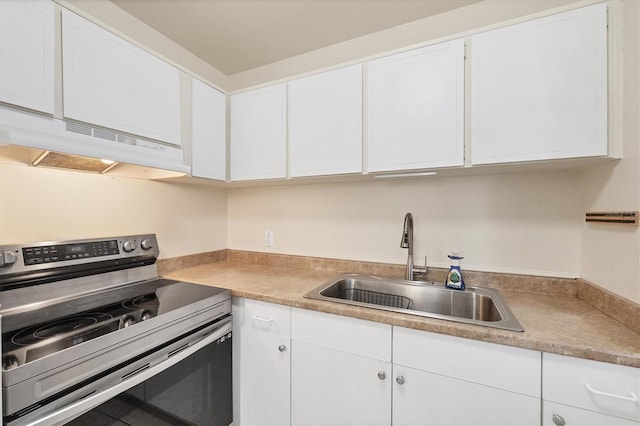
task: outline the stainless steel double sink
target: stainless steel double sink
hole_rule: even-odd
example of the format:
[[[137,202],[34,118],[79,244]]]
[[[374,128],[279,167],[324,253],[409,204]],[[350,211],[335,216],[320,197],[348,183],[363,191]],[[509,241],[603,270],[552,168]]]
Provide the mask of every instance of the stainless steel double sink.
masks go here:
[[[464,291],[448,289],[443,284],[395,279],[382,278],[366,275],[347,274],[341,275],[309,292],[303,297],[415,315],[522,332],[524,330],[497,290],[473,287],[467,287]]]

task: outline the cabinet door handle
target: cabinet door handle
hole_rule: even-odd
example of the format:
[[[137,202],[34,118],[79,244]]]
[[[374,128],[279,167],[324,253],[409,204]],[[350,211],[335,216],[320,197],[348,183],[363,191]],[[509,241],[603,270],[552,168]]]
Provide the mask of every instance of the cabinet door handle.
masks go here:
[[[278,350],[281,352],[285,352],[286,350],[286,346],[283,344],[278,346]]]
[[[399,385],[403,385],[405,382],[405,380],[403,376],[398,376],[396,377],[396,381]]]
[[[596,390],[591,387],[588,382],[585,382],[585,386],[588,391],[596,395],[608,397],[627,401],[634,402],[638,402],[639,400],[637,395],[630,391],[629,392],[629,396],[619,395],[601,391]]]
[[[386,378],[386,373],[383,371],[379,371],[377,375],[380,380],[385,380]]]
[[[268,318],[265,318],[260,316],[256,314],[252,316],[253,319],[258,321],[265,322],[272,322],[273,320],[273,318],[272,317]]]
[[[566,423],[563,417],[557,414],[553,414],[552,417],[553,423],[558,426],[565,426]]]

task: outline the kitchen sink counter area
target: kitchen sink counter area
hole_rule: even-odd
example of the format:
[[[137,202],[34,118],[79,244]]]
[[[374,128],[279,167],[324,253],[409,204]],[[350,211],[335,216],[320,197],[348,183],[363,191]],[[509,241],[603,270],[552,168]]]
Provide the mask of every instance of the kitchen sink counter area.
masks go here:
[[[276,255],[244,255],[240,252],[229,251],[228,259],[225,253],[212,260],[211,256],[203,264],[193,260],[173,262],[169,259],[159,266],[164,277],[231,289],[233,296],[246,298],[384,323],[409,328],[546,352],[636,367],[640,367],[640,334],[578,297],[576,280],[570,280],[542,279],[540,283],[532,286],[516,285],[517,289],[507,288],[502,284],[496,286],[525,331],[517,332],[424,317],[332,302],[305,298],[306,293],[341,274],[352,272],[391,277],[400,266],[373,264],[352,262],[353,270],[341,270],[348,262],[323,259],[319,263],[326,263],[319,270],[316,258]],[[490,287],[481,280],[489,274],[469,272],[469,286]],[[635,316],[634,305],[630,315]]]

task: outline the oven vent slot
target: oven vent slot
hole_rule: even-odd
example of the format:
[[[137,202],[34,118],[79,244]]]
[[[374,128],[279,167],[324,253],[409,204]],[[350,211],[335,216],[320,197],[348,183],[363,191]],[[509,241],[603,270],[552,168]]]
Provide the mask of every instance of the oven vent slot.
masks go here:
[[[122,377],[123,382],[124,381],[150,368],[150,364],[147,363],[141,367],[123,376]]]
[[[189,346],[188,342],[180,347],[173,350],[168,353],[168,358],[169,358],[182,351],[188,348]]]

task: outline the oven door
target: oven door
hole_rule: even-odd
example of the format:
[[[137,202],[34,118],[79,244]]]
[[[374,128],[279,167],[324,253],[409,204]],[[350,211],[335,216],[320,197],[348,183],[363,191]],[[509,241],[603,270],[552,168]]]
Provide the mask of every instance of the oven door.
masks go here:
[[[45,415],[34,417],[29,415],[4,423],[8,426],[29,425],[114,425],[216,425],[227,426],[232,423],[231,324],[230,317],[228,322],[184,349],[179,346],[163,361],[150,367],[143,366],[137,369],[133,366],[125,371],[114,372],[121,381],[107,389],[97,392],[82,388],[73,401]]]

